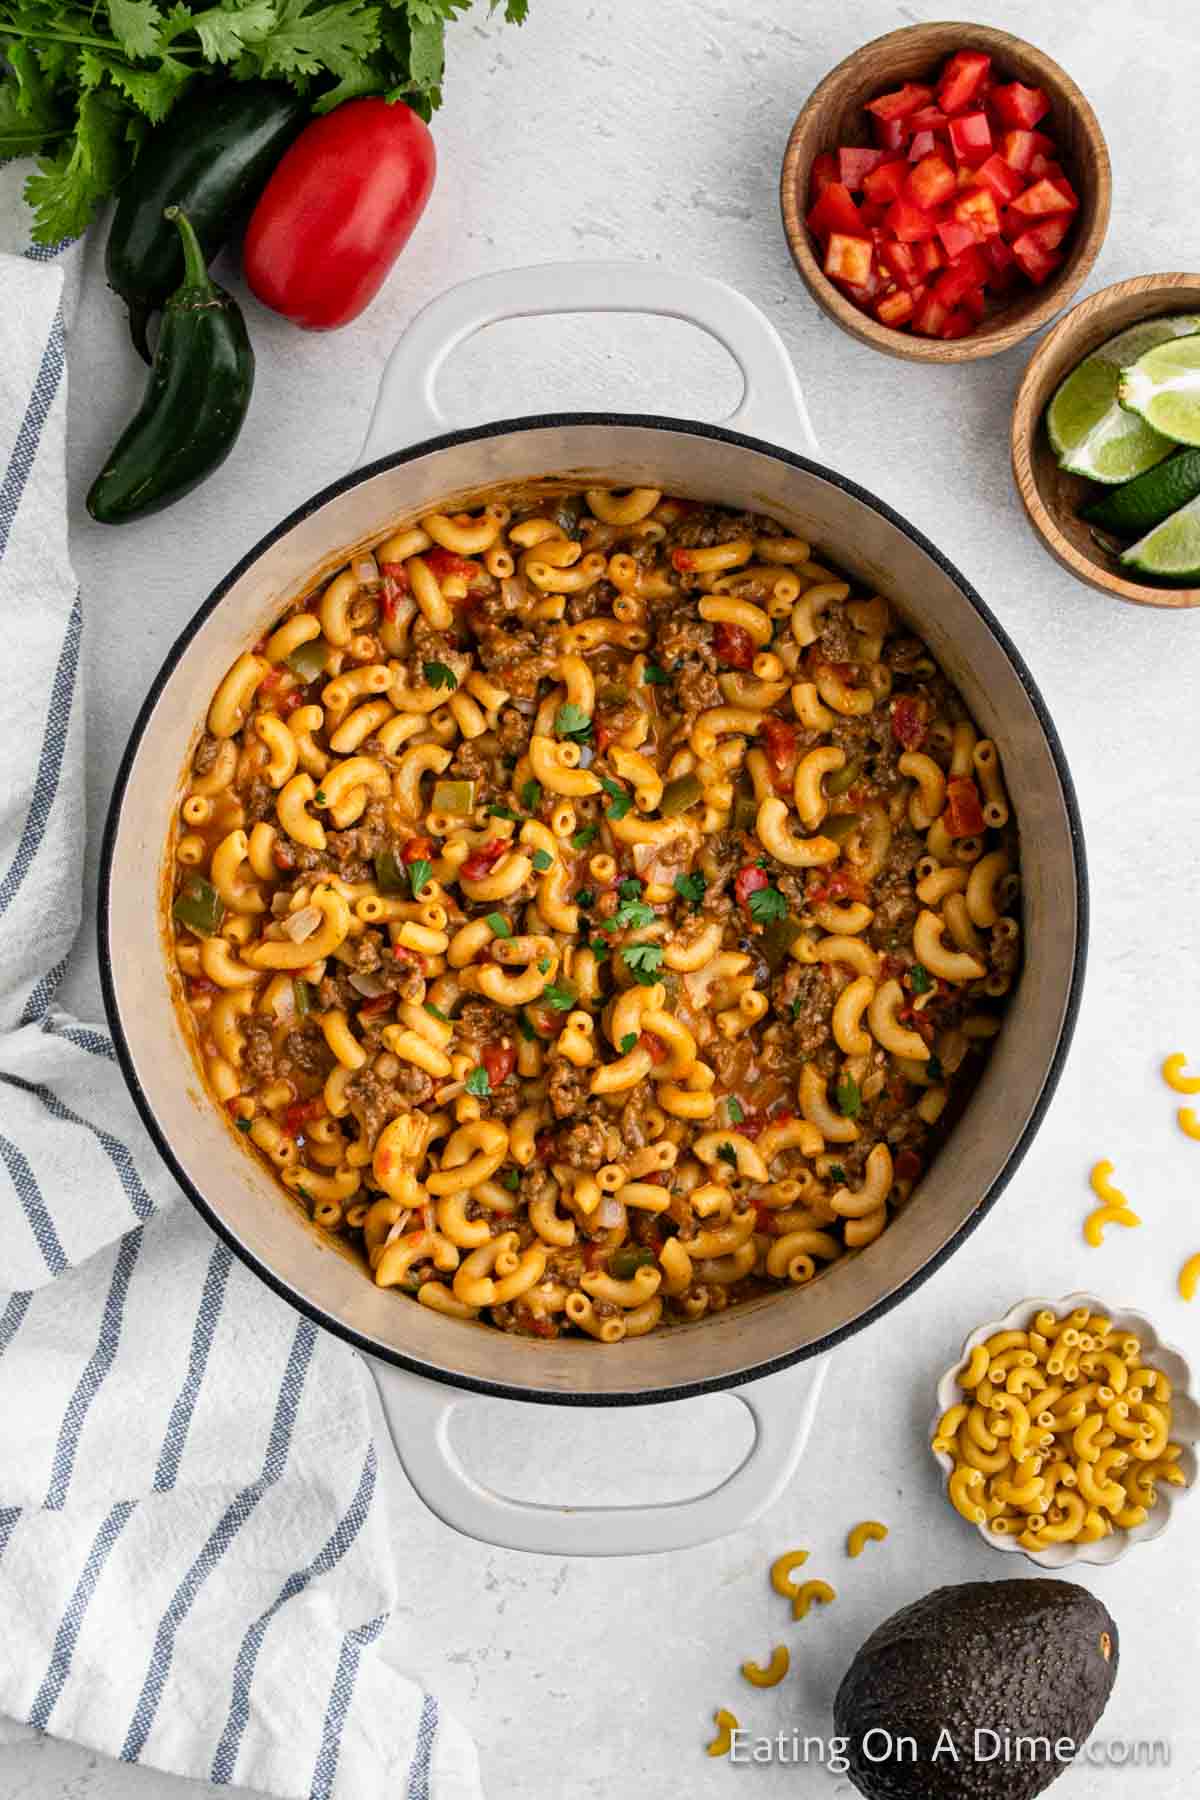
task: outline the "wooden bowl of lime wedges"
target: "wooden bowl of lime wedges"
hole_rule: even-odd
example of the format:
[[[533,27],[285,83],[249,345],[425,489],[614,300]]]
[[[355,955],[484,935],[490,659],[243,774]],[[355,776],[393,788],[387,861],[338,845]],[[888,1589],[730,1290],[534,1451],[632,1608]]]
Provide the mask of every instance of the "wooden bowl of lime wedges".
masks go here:
[[[1085,299],[1065,315],[1043,340],[1022,378],[1012,415],[1011,448],[1014,476],[1031,525],[1060,563],[1075,576],[1102,591],[1141,605],[1181,608],[1200,605],[1200,274],[1164,273],[1119,282]]]

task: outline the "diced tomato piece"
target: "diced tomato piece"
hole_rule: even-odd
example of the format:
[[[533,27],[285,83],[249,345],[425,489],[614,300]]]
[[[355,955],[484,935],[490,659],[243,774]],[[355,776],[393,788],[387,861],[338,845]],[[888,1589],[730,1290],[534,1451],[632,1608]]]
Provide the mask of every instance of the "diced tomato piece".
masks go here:
[[[1077,210],[1079,205],[1078,197],[1065,179],[1057,180],[1042,178],[1027,188],[1011,202],[1011,211],[1027,219],[1035,219],[1064,212]]]
[[[978,790],[974,779],[970,777],[951,777],[947,784],[947,800],[942,819],[949,836],[956,839],[976,835],[984,830],[984,818]]]
[[[952,309],[959,306],[968,292],[975,288],[981,287],[989,271],[989,264],[972,242],[971,247],[958,257],[937,279],[932,291],[943,304]]]
[[[889,154],[901,149],[909,133],[909,128],[905,120],[900,118],[886,120],[872,115],[871,120],[872,134],[878,147]]]
[[[891,707],[891,728],[893,736],[907,750],[918,750],[925,739],[927,728],[924,704],[916,697],[900,696],[893,700]]]
[[[974,330],[974,322],[966,309],[957,309],[950,314],[943,324],[940,335],[943,340],[948,340],[966,337]]]
[[[357,1007],[358,1015],[363,1018],[370,1019],[377,1017],[390,1009],[394,1002],[396,995],[385,993],[365,1000]]]
[[[948,256],[951,260],[961,256],[966,251],[976,245],[977,241],[974,231],[969,225],[953,219],[939,220],[936,228],[938,236]]]
[[[675,570],[682,573],[694,570],[696,565],[694,552],[686,548],[678,547],[673,549],[670,554],[670,560]]]
[[[974,323],[978,324],[983,320],[986,310],[986,302],[984,289],[981,285],[970,289],[962,296],[961,309],[969,315]]]
[[[991,191],[999,204],[1006,204],[1013,200],[1022,190],[1024,183],[1022,174],[1015,169],[999,153],[994,153],[975,170],[973,179],[980,185],[985,186]]]
[[[949,58],[942,72],[937,91],[938,105],[947,113],[960,113],[974,99],[990,70],[990,56],[979,52],[966,50],[955,53]]]
[[[1015,238],[1011,244],[1016,261],[1023,273],[1036,285],[1042,285],[1064,260],[1061,251],[1047,250],[1039,241],[1035,230],[1030,230]]]
[[[276,866],[282,870],[287,871],[294,870],[296,863],[295,853],[290,845],[277,838],[272,847],[272,858]]]
[[[735,894],[738,904],[746,908],[752,894],[770,885],[767,873],[754,863],[743,867],[738,873],[735,880]]]
[[[899,197],[903,191],[908,172],[908,164],[902,159],[888,159],[880,162],[863,180],[864,193],[870,202],[886,206]]]
[[[838,160],[832,152],[822,152],[815,157],[810,171],[809,184],[809,206],[814,206],[830,183],[838,179]]]
[[[754,640],[745,628],[733,623],[721,622],[715,626],[713,643],[715,652],[719,660],[731,668],[747,671],[752,667],[755,651]]]
[[[436,545],[421,553],[422,559],[438,580],[451,576],[458,576],[469,581],[479,576],[481,571],[479,565],[440,546]]]
[[[516,1067],[517,1053],[515,1045],[508,1043],[493,1042],[485,1045],[481,1053],[481,1060],[487,1074],[490,1088],[494,1091],[503,1083]]]
[[[1051,140],[1038,132],[1015,129],[1005,132],[1001,152],[1006,162],[1019,173],[1029,173],[1035,156],[1039,154],[1045,155],[1053,146]]]
[[[956,220],[970,226],[979,241],[1000,234],[1000,219],[994,196],[988,189],[972,189],[958,196],[953,208],[953,215]]]
[[[938,105],[934,104],[919,109],[908,117],[908,125],[914,132],[931,131],[946,131],[949,122],[948,116]]]
[[[775,774],[782,774],[794,762],[796,754],[796,729],[782,720],[769,716],[764,719],[761,728],[764,752]]]
[[[901,88],[881,95],[867,104],[867,110],[880,120],[887,121],[906,119],[918,109],[931,103],[933,99],[933,89],[920,84],[906,83]]]
[[[996,86],[992,91],[991,102],[1002,123],[1012,128],[1030,130],[1050,111],[1050,101],[1044,90],[1035,86],[1026,86],[1019,82]]]
[[[849,900],[866,901],[867,889],[861,878],[849,869],[839,867],[826,877],[818,878],[817,882],[806,890],[806,897],[810,903],[819,904],[829,900]]]
[[[277,697],[276,708],[281,716],[287,717],[300,706],[303,698],[302,690],[298,687],[294,687],[285,693]]]
[[[959,161],[975,165],[985,160],[992,150],[992,137],[990,123],[985,112],[977,111],[951,119],[949,129],[951,146]]]
[[[864,198],[859,207],[859,228],[856,235],[864,235],[869,233],[874,240],[875,232],[881,228],[886,214],[886,206]]]
[[[944,266],[946,260],[939,243],[931,239],[916,245],[913,252],[921,279],[926,281]]]
[[[662,1040],[651,1032],[643,1031],[640,1035],[638,1041],[638,1047],[646,1050],[655,1064],[660,1064],[667,1059],[670,1053]]]
[[[885,221],[885,226],[901,243],[911,243],[932,237],[935,230],[935,221],[928,213],[904,196],[895,201],[889,209]]]
[[[927,211],[932,211],[949,200],[956,190],[957,183],[954,170],[940,155],[932,154],[925,157],[910,170],[907,186],[908,196],[916,206]]]
[[[1011,247],[1003,237],[998,236],[989,239],[982,247],[984,253],[992,264],[994,271],[1001,272],[1012,267],[1014,260]]]
[[[859,232],[859,220],[857,207],[847,188],[841,182],[833,181],[826,186],[820,198],[808,215],[807,222],[810,230],[823,241],[836,233],[853,236]]]
[[[914,310],[914,303],[912,295],[907,289],[897,289],[877,301],[875,308],[876,316],[883,324],[897,328],[907,323],[912,317]]]
[[[916,131],[909,144],[908,159],[910,163],[915,164],[938,150],[939,140],[936,134],[930,129]]]
[[[432,841],[428,836],[414,835],[408,839],[404,845],[401,853],[402,859],[407,865],[419,860],[430,860],[433,856],[433,848]]]
[[[554,1135],[549,1132],[543,1132],[535,1136],[534,1143],[536,1157],[541,1163],[549,1162],[555,1153]]]
[[[871,239],[834,232],[829,238],[824,264],[824,272],[832,278],[853,285],[866,285],[873,265],[874,248]]]
[[[899,283],[910,289],[918,285],[920,278],[913,250],[896,240],[887,239],[880,245],[879,254],[880,261]]]
[[[202,975],[189,977],[186,984],[189,997],[194,998],[216,994],[218,990],[217,984],[207,977]]]
[[[873,269],[867,282],[862,284],[841,283],[842,290],[855,304],[864,309],[869,308],[879,292],[879,281]]]
[[[884,160],[884,154],[881,150],[855,146],[842,146],[837,149],[837,179],[852,192],[861,190],[866,176]]]
[[[1031,237],[1045,250],[1050,251],[1057,249],[1071,228],[1072,221],[1069,215],[1059,215],[1043,220],[1031,227],[1027,235]]]
[[[409,592],[409,580],[406,566],[402,563],[384,563],[380,565],[382,605],[385,617],[391,621],[395,618],[399,600]]]
[[[903,1149],[896,1155],[894,1162],[894,1174],[899,1180],[916,1181],[922,1173],[922,1162],[918,1154],[910,1149]]]
[[[501,839],[492,839],[477,848],[462,862],[459,875],[468,880],[480,880],[490,873],[495,864],[508,848],[506,841]]]
[[[940,337],[946,320],[949,315],[949,309],[939,300],[932,289],[923,297],[916,310],[913,320],[913,329],[922,335]]]
[[[306,1101],[297,1101],[288,1106],[284,1115],[284,1124],[286,1133],[293,1138],[298,1138],[303,1134],[305,1126],[324,1115],[326,1110],[323,1099],[318,1096]]]

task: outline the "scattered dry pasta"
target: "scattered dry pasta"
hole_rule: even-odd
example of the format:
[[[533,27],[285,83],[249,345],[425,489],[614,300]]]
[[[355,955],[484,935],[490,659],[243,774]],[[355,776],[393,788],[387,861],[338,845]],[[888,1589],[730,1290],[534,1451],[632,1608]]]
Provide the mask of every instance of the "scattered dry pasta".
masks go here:
[[[865,1251],[906,1203],[987,1058],[1021,962],[1019,855],[995,743],[978,737],[957,693],[890,602],[838,580],[777,522],[640,488],[627,493],[550,483],[406,523],[277,617],[222,681],[191,759],[172,838],[174,955],[196,1054],[215,1099],[317,1225],[360,1253],[375,1283],[449,1317],[547,1339],[579,1334],[607,1346],[816,1279],[843,1255]]]
[[[765,1667],[748,1660],[741,1665],[741,1672],[746,1680],[755,1687],[766,1688],[774,1686],[781,1682],[788,1672],[790,1665],[790,1654],[786,1645],[779,1645],[773,1649],[768,1663]]]
[[[986,1372],[968,1388],[962,1377],[975,1373],[977,1350],[958,1377],[962,1398],[940,1419],[931,1445],[955,1463],[947,1483],[948,1498],[965,1518],[1032,1551],[1065,1542],[1089,1542],[1143,1523],[1156,1503],[1158,1482],[1183,1485],[1179,1445],[1171,1441],[1172,1393],[1169,1378],[1145,1359],[1138,1337],[1114,1327],[1111,1318],[1082,1307],[1060,1317],[1047,1309],[1034,1314],[1026,1328],[995,1333],[984,1346]]]
[[[860,1556],[868,1543],[873,1541],[881,1542],[887,1539],[889,1529],[879,1521],[868,1520],[855,1525],[848,1534],[847,1545],[848,1554],[852,1559]]]
[[[1112,1184],[1113,1163],[1103,1160],[1095,1164],[1090,1173],[1089,1180],[1093,1191],[1103,1204],[1087,1215],[1084,1224],[1084,1237],[1089,1246],[1097,1248],[1103,1244],[1105,1229],[1110,1225],[1116,1224],[1130,1229],[1141,1225],[1141,1218],[1129,1206],[1124,1194]]]
[[[1189,1302],[1194,1299],[1200,1284],[1200,1252],[1187,1259],[1181,1270],[1178,1279],[1178,1286],[1181,1297]]]
[[[814,1603],[821,1605],[831,1604],[836,1598],[836,1593],[831,1585],[821,1579],[812,1579],[802,1584],[794,1593],[792,1601],[793,1617],[798,1620],[804,1619]]]
[[[1191,1095],[1200,1094],[1200,1077],[1187,1076],[1184,1072],[1187,1059],[1185,1053],[1174,1053],[1165,1059],[1161,1070],[1164,1081],[1176,1092]]]
[[[784,1553],[772,1563],[770,1571],[770,1582],[776,1592],[788,1598],[793,1598],[799,1589],[792,1579],[793,1573],[808,1561],[809,1552],[801,1548]]]
[[[706,1745],[706,1752],[710,1757],[727,1756],[731,1746],[733,1731],[740,1729],[739,1721],[733,1713],[721,1707],[714,1712],[714,1722],[717,1728],[715,1737]]]

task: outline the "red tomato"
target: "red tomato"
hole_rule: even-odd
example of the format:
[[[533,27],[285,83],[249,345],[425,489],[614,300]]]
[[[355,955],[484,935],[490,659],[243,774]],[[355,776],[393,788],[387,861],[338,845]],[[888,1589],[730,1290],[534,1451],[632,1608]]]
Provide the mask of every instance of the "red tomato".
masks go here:
[[[963,193],[954,204],[953,213],[955,220],[970,227],[981,242],[1000,233],[1000,221],[995,199],[991,191],[985,188],[974,188]]]
[[[930,289],[921,301],[913,318],[913,329],[923,335],[941,338],[943,328],[949,315],[949,311]]]
[[[880,321],[886,325],[897,327],[907,322],[912,316],[915,309],[915,305],[912,293],[902,289],[898,289],[886,295],[877,302],[875,312]]]
[[[1052,140],[1040,133],[1034,131],[1015,129],[1006,132],[1003,140],[1002,153],[1006,162],[1018,173],[1026,173],[1030,171],[1035,156],[1046,153],[1053,147]]]
[[[433,140],[425,124],[405,104],[369,97],[351,100],[311,122],[282,157],[254,209],[243,245],[243,266],[249,286],[259,300],[306,329],[337,329],[359,315],[374,297],[418,223],[432,189],[437,164]]]
[[[926,211],[931,211],[951,198],[957,187],[955,172],[940,155],[932,154],[922,158],[912,169],[908,178],[908,196],[916,206]]]
[[[838,165],[836,157],[831,152],[823,152],[814,159],[810,175],[810,184],[809,189],[810,205],[815,205],[830,182],[838,180]]]
[[[494,1090],[500,1086],[515,1069],[517,1058],[517,1052],[514,1045],[495,1042],[484,1046],[481,1055],[481,1059],[488,1077],[490,1089]]]
[[[901,197],[889,208],[885,221],[885,228],[902,243],[912,243],[934,236],[935,222],[931,215],[906,197]]]
[[[291,1104],[285,1111],[284,1120],[285,1129],[288,1135],[294,1138],[300,1137],[308,1123],[324,1115],[326,1106],[320,1096],[306,1101],[298,1101]]]
[[[755,652],[754,642],[749,632],[744,628],[735,624],[721,622],[715,626],[713,645],[718,659],[730,667],[745,671],[751,668]]]
[[[919,1178],[922,1171],[922,1165],[920,1157],[913,1151],[908,1148],[899,1152],[895,1159],[894,1166],[894,1173],[898,1179],[914,1181]]]
[[[984,830],[984,819],[977,786],[972,777],[952,777],[947,784],[947,801],[943,819],[948,833],[953,839],[976,835]]]
[[[873,246],[870,239],[834,232],[829,238],[823,271],[832,278],[854,286],[867,285],[872,272]]]
[[[393,1003],[395,998],[394,994],[386,993],[364,1000],[359,1006],[357,1010],[360,1017],[371,1019],[389,1010]]]
[[[553,1135],[547,1131],[536,1135],[534,1142],[536,1155],[539,1161],[544,1163],[549,1161],[554,1154],[555,1145]]]
[[[950,142],[956,157],[960,162],[975,165],[981,163],[991,154],[992,148],[991,126],[985,112],[977,111],[951,119],[949,127]]]
[[[190,998],[195,998],[214,994],[218,991],[216,983],[204,976],[195,976],[189,978],[187,982],[187,991]]]
[[[867,111],[884,122],[907,118],[918,109],[929,105],[933,99],[933,89],[917,84],[907,83],[899,89],[883,95],[867,103]]]
[[[494,839],[486,842],[475,850],[465,860],[461,866],[460,875],[467,880],[479,880],[488,875],[507,847],[503,839]]]
[[[977,184],[988,187],[999,205],[1008,204],[1021,192],[1023,184],[1022,174],[1008,163],[1003,155],[994,153],[976,169],[974,178]]]
[[[891,159],[883,162],[865,177],[863,185],[867,199],[871,202],[886,206],[899,197],[904,190],[908,170],[906,162],[901,159]]]
[[[837,154],[838,180],[852,192],[861,190],[864,185],[864,178],[882,162],[884,153],[880,150],[860,147],[839,147]]]
[[[795,728],[783,721],[773,717],[768,717],[762,721],[761,732],[765,754],[776,775],[782,774],[796,756],[796,739]]]
[[[1044,225],[1025,232],[1014,239],[1011,247],[1017,264],[1028,279],[1040,286],[1063,262],[1062,252],[1045,248],[1039,234],[1047,229]]]
[[[926,734],[926,725],[923,706],[917,699],[901,696],[894,700],[891,707],[891,727],[894,738],[907,750],[917,750],[923,742]]]
[[[1025,86],[1017,81],[1010,84],[996,86],[992,91],[991,100],[997,114],[1004,124],[1016,129],[1031,130],[1050,110],[1050,100],[1041,88]]]
[[[747,907],[751,894],[770,885],[767,873],[756,865],[747,865],[739,871],[735,881],[735,894],[737,901],[743,908]]]
[[[858,235],[861,230],[857,208],[848,188],[840,182],[829,183],[807,218],[809,229],[820,239],[825,240],[835,232],[851,236]],[[674,560],[679,553],[673,553]],[[676,560],[676,567],[682,566]]]
[[[402,859],[407,864],[420,860],[430,860],[433,856],[433,849],[432,840],[425,836],[415,835],[406,842],[402,851]]]
[[[990,68],[990,56],[979,52],[961,51],[950,57],[943,69],[937,92],[938,105],[947,113],[961,112],[976,95],[987,76]]]
[[[382,597],[382,607],[385,617],[389,620],[394,620],[397,613],[399,600],[409,592],[409,581],[406,566],[402,563],[384,563],[380,565]]]
[[[691,550],[684,548],[676,548],[671,551],[670,559],[674,568],[679,572],[684,573],[692,571],[696,567],[694,554]]]
[[[880,247],[880,260],[896,280],[910,290],[920,285],[920,274],[917,267],[915,252],[907,245],[888,239]]]
[[[1033,219],[1078,209],[1078,198],[1065,178],[1041,178],[1011,201],[1011,211]]]
[[[654,1063],[659,1064],[666,1060],[670,1053],[663,1041],[652,1033],[644,1031],[639,1035],[638,1046],[647,1051]]]
[[[469,581],[478,577],[480,572],[479,565],[440,546],[435,546],[422,553],[422,559],[439,581],[446,576],[460,576]]]
[[[886,120],[874,115],[871,119],[872,134],[877,145],[886,152],[892,152],[902,148],[906,137],[911,129],[906,118],[898,118]]]

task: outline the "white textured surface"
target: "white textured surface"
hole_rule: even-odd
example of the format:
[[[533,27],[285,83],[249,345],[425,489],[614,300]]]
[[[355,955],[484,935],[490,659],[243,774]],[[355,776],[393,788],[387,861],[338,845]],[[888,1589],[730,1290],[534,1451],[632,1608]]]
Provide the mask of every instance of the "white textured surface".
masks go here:
[[[1031,539],[1007,473],[1008,408],[1028,351],[958,369],[909,368],[853,343],[815,311],[793,273],[776,214],[777,167],[793,112],[820,76],[858,42],[943,8],[848,0],[829,10],[782,0],[658,0],[654,7],[537,0],[523,33],[463,24],[454,30],[449,101],[436,126],[442,170],[426,222],[367,318],[333,337],[308,337],[250,306],[260,374],[253,413],[235,456],[199,494],[147,524],[106,531],[86,522],[81,496],[140,391],[141,372],[101,278],[102,238],[90,244],[85,299],[71,350],[73,548],[88,607],[92,856],[119,752],[148,681],[191,610],[236,557],[293,504],[349,466],[362,439],[376,377],[397,333],[428,296],[469,273],[554,257],[637,255],[731,279],[770,314],[792,350],[826,457],[910,516],[976,581],[1029,660],[1061,729],[1077,780],[1089,840],[1094,909],[1090,978],[1074,1050],[1052,1111],[1005,1199],[965,1248],[899,1312],[837,1353],[810,1453],[793,1488],[759,1525],[711,1548],[641,1562],[550,1564],[454,1540],[396,1481],[395,1527],[411,1560],[410,1660],[478,1735],[490,1800],[629,1800],[678,1788],[719,1797],[743,1778],[760,1797],[839,1792],[821,1770],[759,1769],[742,1776],[700,1754],[713,1706],[730,1705],[752,1726],[827,1732],[831,1695],[856,1646],[887,1612],[940,1582],[1011,1574],[944,1506],[923,1440],[933,1383],[969,1328],[1027,1294],[1091,1286],[1147,1313],[1196,1360],[1200,1321],[1174,1294],[1177,1266],[1200,1245],[1199,1151],[1177,1132],[1156,1065],[1168,1049],[1200,1050],[1194,928],[1200,781],[1198,619],[1122,608],[1071,582]],[[1090,285],[1196,260],[1181,237],[1180,197],[1200,172],[1192,104],[1200,69],[1200,16],[1168,0],[1099,0],[1086,12],[1024,0],[992,0],[986,20],[1032,36],[1067,66],[1096,104],[1115,160],[1113,227]],[[555,406],[602,405],[716,418],[737,399],[722,355],[682,327],[617,320],[503,327],[462,354],[446,381],[447,406],[462,423]],[[1101,1734],[1173,1740],[1170,1770],[1071,1770],[1054,1790],[1068,1800],[1185,1800],[1200,1780],[1195,1583],[1200,1504],[1186,1505],[1166,1538],[1084,1578],[1117,1616],[1124,1664]],[[735,1449],[735,1404],[719,1399],[605,1418],[477,1402],[461,1427],[496,1484],[542,1499],[660,1498],[702,1485]],[[41,1742],[0,1750],[2,1800],[176,1800],[210,1791]],[[1091,1252],[1080,1239],[1087,1165],[1107,1154],[1147,1227]],[[838,1604],[795,1627],[765,1581],[770,1556],[799,1541],[839,1590]],[[736,1666],[781,1640],[792,1643],[795,1674],[771,1694],[750,1691]],[[854,1564],[844,1560],[845,1528],[867,1515],[887,1519],[893,1535]],[[68,998],[82,1012],[98,1008],[87,972]]]

